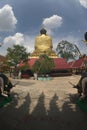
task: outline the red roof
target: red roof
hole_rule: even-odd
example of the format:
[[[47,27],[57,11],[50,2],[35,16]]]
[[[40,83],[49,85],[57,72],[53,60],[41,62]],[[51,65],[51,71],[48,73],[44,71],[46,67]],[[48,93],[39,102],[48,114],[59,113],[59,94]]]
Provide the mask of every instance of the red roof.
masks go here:
[[[74,61],[72,61],[67,64],[71,67],[72,67],[74,63]]]
[[[54,70],[61,70],[62,68],[62,70],[74,68],[80,68],[84,66],[84,65],[87,61],[87,57],[85,58],[81,58],[77,60],[67,63],[65,59],[63,58],[53,58],[55,65]],[[33,66],[35,62],[38,58],[32,58],[30,59],[29,59],[28,63],[30,68],[32,68],[32,66]],[[21,62],[19,66],[23,66],[24,65],[23,61],[22,64]]]
[[[20,66],[20,67],[25,65],[24,62],[22,62],[19,64],[17,65]]]
[[[71,67],[66,63],[65,59],[61,58],[53,58],[55,65],[54,69],[69,69]],[[33,65],[38,58],[33,58],[29,59],[28,63],[29,63],[30,68],[32,68]]]
[[[55,65],[54,69],[69,69],[70,67],[67,63],[65,59],[63,58],[54,58],[54,61]]]
[[[38,58],[32,58],[28,60],[29,67],[32,68],[33,65]],[[20,66],[24,66],[26,64],[22,61],[19,65]]]
[[[33,58],[29,59],[28,64],[29,62],[29,67],[32,68],[32,67],[38,58]]]
[[[85,58],[81,58],[72,62],[69,62],[68,65],[72,68],[79,68],[84,66],[85,62],[87,62],[87,59]]]
[[[75,68],[82,67],[83,65],[83,59],[78,59],[80,60],[76,60],[73,64],[72,67]]]

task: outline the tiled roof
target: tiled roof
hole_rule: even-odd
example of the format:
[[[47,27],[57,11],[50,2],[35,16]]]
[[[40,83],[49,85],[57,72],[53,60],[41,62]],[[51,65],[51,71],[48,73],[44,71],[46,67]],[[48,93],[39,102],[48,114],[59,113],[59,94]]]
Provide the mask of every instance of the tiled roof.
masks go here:
[[[29,58],[28,64],[29,62],[29,67],[32,68],[32,66],[33,66],[35,62],[38,58],[31,58],[30,60]]]
[[[54,69],[69,69],[70,67],[67,63],[64,58],[54,58],[54,61],[55,65]]]
[[[22,66],[24,66],[24,62],[22,62],[17,65],[21,67]]]
[[[73,64],[72,67],[74,68],[78,68],[83,66],[84,62],[83,59],[78,59],[80,60],[76,60]]]
[[[71,68],[73,66],[74,62],[75,61],[70,61],[72,62],[68,62],[68,64]]]
[[[66,63],[65,59],[61,58],[53,58],[54,60],[55,65],[54,69],[67,69],[71,67]],[[32,67],[35,62],[37,59],[38,58],[31,58],[28,62],[30,67]]]
[[[72,62],[69,62],[68,65],[72,68],[79,68],[84,66],[85,62],[87,62],[87,58],[81,58]]]
[[[38,58],[32,58],[28,60],[29,67],[32,68],[33,65],[37,59]],[[21,63],[20,62],[19,66],[24,66],[25,64],[22,60]]]
[[[81,58],[77,60],[67,63],[65,59],[63,58],[53,58],[55,65],[54,70],[59,70],[63,69],[61,70],[65,69],[76,68],[80,68],[84,66],[85,62],[87,62],[87,58]],[[30,60],[29,58],[28,64],[29,62],[29,67],[32,68],[32,66],[33,66],[35,62],[38,58],[31,58]],[[20,66],[23,66],[24,64],[25,63],[20,63]]]

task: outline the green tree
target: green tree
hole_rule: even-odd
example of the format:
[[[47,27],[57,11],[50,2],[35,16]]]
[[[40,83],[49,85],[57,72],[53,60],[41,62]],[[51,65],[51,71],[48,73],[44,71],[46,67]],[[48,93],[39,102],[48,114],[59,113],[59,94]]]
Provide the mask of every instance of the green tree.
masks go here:
[[[21,71],[25,71],[29,69],[29,65],[27,60],[25,63],[24,61],[24,65],[19,67],[19,68]]]
[[[29,53],[26,52],[26,48],[24,48],[24,46],[17,45],[13,45],[13,48],[9,48],[7,49],[7,53],[6,57],[8,65],[11,66],[15,66],[21,62],[19,61],[26,61],[28,59]]]
[[[81,54],[77,46],[76,45],[71,43],[67,41],[60,41],[62,42],[58,43],[56,50],[59,57],[62,57],[66,59],[66,61],[73,60],[74,60],[81,56]]]
[[[37,60],[33,66],[33,72],[37,72],[38,74],[46,76],[45,75],[49,73],[50,73],[50,72],[55,65],[54,64],[54,63],[53,59],[48,57],[47,55],[43,54],[44,55],[40,55],[39,59]]]

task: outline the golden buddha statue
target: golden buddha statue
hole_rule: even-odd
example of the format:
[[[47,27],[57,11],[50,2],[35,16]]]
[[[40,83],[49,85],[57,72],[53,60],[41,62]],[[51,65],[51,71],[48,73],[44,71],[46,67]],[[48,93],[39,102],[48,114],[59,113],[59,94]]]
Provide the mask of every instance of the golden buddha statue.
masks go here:
[[[47,32],[44,28],[40,30],[40,35],[36,37],[35,42],[35,48],[34,52],[30,55],[30,58],[34,58],[35,56],[35,58],[40,56],[41,54],[45,54],[49,56],[50,57],[56,58],[57,57],[56,53],[52,50],[53,47],[52,42],[52,38],[45,33]]]

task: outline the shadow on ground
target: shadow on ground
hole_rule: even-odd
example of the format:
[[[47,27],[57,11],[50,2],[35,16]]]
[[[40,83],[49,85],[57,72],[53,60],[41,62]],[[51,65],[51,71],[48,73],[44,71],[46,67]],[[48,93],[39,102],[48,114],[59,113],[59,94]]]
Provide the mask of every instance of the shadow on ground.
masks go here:
[[[84,127],[84,130],[87,128],[87,117],[86,113],[82,112],[76,104],[75,110],[71,105],[76,103],[76,95],[68,95],[68,98],[71,100],[66,100],[63,104],[61,109],[60,109],[58,104],[59,102],[59,98],[55,92],[54,96],[50,99],[49,105],[49,109],[47,110],[45,106],[45,94],[42,92],[39,97],[36,105],[32,112],[30,114],[30,106],[32,102],[30,94],[28,93],[24,99],[24,101],[22,104],[20,101],[21,106],[19,107],[18,108],[19,102],[19,98],[13,98],[13,100],[11,103],[0,109],[0,129],[7,130],[43,130],[79,130],[83,130]],[[13,93],[13,97],[15,94],[16,93]]]

